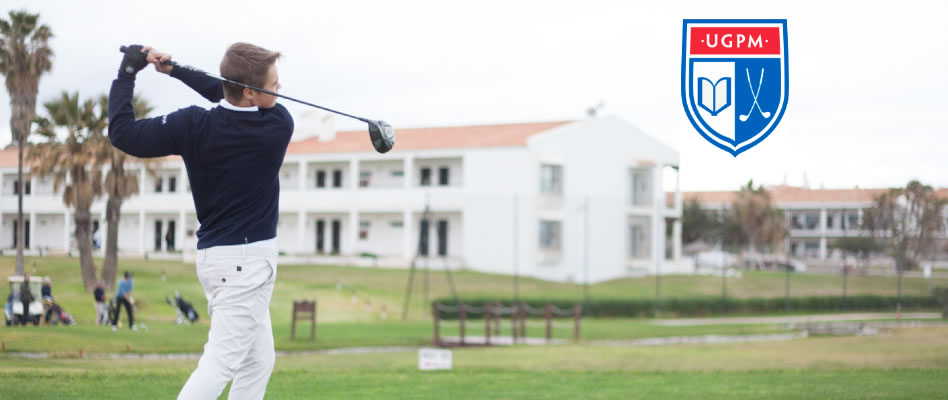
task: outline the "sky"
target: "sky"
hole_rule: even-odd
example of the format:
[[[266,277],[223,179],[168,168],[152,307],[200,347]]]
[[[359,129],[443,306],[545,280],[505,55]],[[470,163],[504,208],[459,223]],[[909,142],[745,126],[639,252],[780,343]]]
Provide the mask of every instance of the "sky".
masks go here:
[[[585,109],[603,102],[602,115],[617,115],[680,152],[681,190],[733,190],[747,182],[833,188],[904,186],[912,178],[937,187],[948,187],[948,129],[948,25],[942,20],[948,13],[948,2],[803,1],[787,2],[737,1],[634,2],[622,1],[320,1],[316,2],[256,1],[166,1],[162,2],[7,0],[4,8],[30,10],[53,30],[54,69],[40,80],[38,113],[43,113],[41,104],[66,91],[79,91],[82,98],[107,93],[121,60],[119,45],[142,43],[172,54],[177,62],[216,72],[225,49],[236,41],[250,42],[285,54],[278,65],[283,94],[358,115],[385,120],[397,128],[585,119]],[[686,18],[787,18],[788,26],[790,86],[788,107],[782,121],[766,140],[735,158],[705,141],[689,123],[680,100],[682,20]],[[152,103],[158,116],[191,105],[214,106],[179,82],[149,68],[138,75],[136,91]],[[0,106],[0,145],[10,144],[9,106]],[[338,129],[362,129],[363,124],[336,118]],[[281,101],[297,117],[310,108]],[[9,105],[7,91],[0,91],[0,104]]]

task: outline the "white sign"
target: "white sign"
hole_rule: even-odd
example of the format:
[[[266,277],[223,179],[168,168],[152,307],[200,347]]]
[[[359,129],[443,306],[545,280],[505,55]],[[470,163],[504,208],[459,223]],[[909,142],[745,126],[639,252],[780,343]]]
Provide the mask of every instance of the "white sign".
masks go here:
[[[930,263],[929,265],[925,265],[923,269],[924,278],[929,279],[932,277],[932,266]]]
[[[421,370],[435,370],[452,369],[452,351],[440,349],[423,348],[419,350],[419,359],[418,368]]]

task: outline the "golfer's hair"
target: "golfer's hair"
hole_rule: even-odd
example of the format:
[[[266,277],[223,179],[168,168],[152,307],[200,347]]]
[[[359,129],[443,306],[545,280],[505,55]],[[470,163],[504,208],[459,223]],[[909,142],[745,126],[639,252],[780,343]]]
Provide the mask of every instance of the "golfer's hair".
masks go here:
[[[260,88],[264,86],[270,66],[274,64],[281,54],[249,43],[238,42],[231,45],[226,52],[220,64],[220,72],[222,77]],[[243,87],[225,82],[223,86],[224,97],[232,103],[237,103],[243,98]]]

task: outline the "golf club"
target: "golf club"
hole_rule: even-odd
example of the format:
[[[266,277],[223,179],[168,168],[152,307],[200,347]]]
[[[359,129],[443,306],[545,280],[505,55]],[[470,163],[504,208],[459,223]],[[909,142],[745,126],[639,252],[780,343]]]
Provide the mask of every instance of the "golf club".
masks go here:
[[[771,114],[770,112],[765,112],[761,109],[757,99],[762,83],[764,69],[762,69],[758,86],[752,97],[753,97],[754,101],[751,108],[745,116],[745,114],[739,115],[739,120],[744,123],[750,116],[755,107],[761,113],[762,117],[766,119],[770,118]],[[745,69],[747,76],[748,80],[748,84],[751,90],[754,90],[750,78],[749,73],[749,69]]]
[[[356,116],[324,107],[270,91],[251,86],[240,82],[235,81],[186,65],[182,65],[172,61],[161,62],[164,65],[170,65],[176,68],[185,68],[208,76],[229,83],[296,102],[361,121],[367,123],[371,142],[375,149],[379,153],[385,153],[393,148],[395,140],[395,135],[394,130],[391,125],[381,120],[372,120]],[[125,53],[127,46],[120,46],[120,52]],[[147,55],[147,51],[142,54]]]

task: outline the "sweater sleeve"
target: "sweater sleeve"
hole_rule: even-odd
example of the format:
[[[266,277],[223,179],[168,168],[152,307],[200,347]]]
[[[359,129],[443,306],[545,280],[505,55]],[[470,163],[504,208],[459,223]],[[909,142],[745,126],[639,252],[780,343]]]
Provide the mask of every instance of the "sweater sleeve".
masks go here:
[[[223,98],[223,88],[222,83],[219,79],[212,78],[202,73],[183,67],[174,67],[171,72],[171,76],[178,79],[187,85],[209,101],[215,103],[220,102]]]
[[[145,158],[173,155],[180,155],[186,138],[189,134],[193,114],[204,110],[197,107],[188,107],[160,117],[136,120],[132,104],[134,81],[126,78],[116,78],[112,84],[109,97],[109,139],[113,146],[133,156]]]

